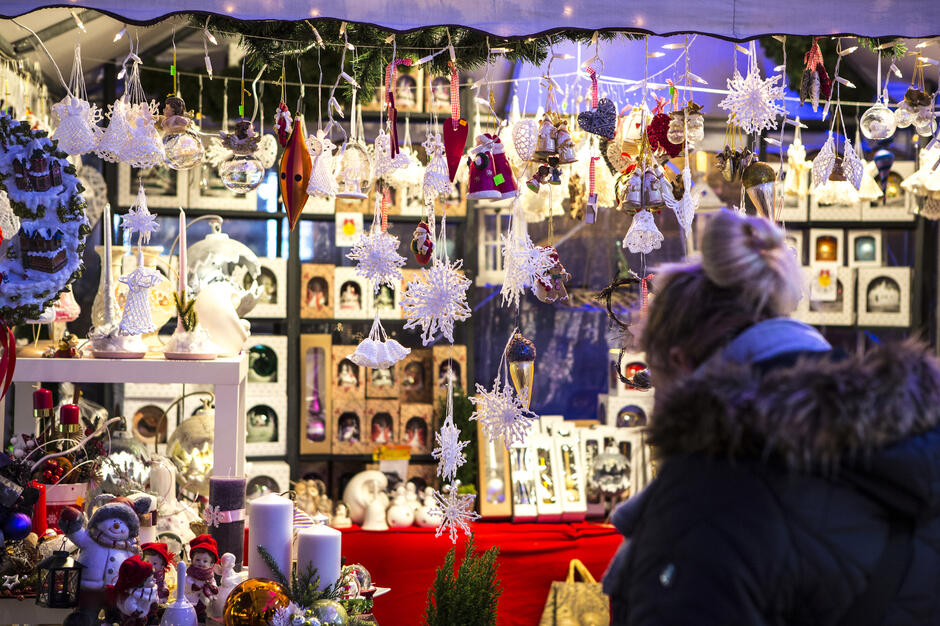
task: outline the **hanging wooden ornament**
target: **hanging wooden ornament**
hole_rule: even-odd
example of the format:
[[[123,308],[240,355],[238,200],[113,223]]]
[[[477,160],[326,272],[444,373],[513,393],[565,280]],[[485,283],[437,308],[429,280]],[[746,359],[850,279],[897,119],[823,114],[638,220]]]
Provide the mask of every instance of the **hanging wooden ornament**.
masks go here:
[[[443,123],[443,137],[444,149],[451,181],[454,181],[467,143],[469,128],[467,121],[460,117],[458,71],[453,59],[450,63],[451,69],[451,80],[450,89],[451,111],[452,115],[451,119]]]
[[[288,215],[291,231],[295,227],[308,198],[306,191],[312,169],[312,161],[304,137],[302,116],[298,115],[293,124],[293,128],[284,153],[281,158],[279,175],[281,197]]]

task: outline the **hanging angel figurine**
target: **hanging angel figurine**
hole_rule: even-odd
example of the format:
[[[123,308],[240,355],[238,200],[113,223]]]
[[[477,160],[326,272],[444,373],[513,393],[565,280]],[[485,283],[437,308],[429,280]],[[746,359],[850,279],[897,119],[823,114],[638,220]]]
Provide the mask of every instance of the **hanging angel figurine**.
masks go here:
[[[132,235],[137,232],[137,267],[130,273],[118,279],[129,287],[120,326],[121,335],[140,335],[155,331],[156,327],[151,318],[149,295],[150,289],[164,279],[163,275],[155,269],[145,266],[143,260],[143,244],[148,242],[151,234],[158,228],[156,217],[150,213],[146,203],[144,188],[141,181],[136,203],[122,219],[122,228]]]

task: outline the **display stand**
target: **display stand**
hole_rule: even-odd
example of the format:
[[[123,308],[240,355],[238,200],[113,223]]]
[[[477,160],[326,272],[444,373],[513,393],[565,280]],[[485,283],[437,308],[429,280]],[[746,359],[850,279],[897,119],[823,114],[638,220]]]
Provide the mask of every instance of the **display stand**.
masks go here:
[[[30,597],[22,600],[11,598],[0,599],[0,615],[4,624],[14,624],[22,626],[29,625],[54,624],[63,624],[67,616],[71,613],[73,609],[52,609],[39,606],[35,603],[35,597]]]
[[[228,475],[244,474],[246,429],[246,382],[248,367],[248,356],[244,353],[239,357],[220,358],[213,361],[174,361],[155,354],[138,360],[96,359],[18,358],[14,375],[13,432],[36,432],[36,423],[32,415],[32,387],[36,382],[51,383],[131,383],[172,384],[176,383],[213,385],[215,396],[215,437],[213,449],[213,474]]]

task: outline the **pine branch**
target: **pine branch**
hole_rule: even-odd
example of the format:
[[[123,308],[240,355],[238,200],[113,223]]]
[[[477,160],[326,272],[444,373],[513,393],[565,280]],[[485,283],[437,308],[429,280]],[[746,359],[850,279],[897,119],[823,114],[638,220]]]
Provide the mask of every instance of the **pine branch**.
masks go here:
[[[272,572],[275,577],[275,581],[282,585],[286,590],[291,588],[290,582],[281,570],[277,562],[264,546],[258,545],[257,547],[257,551],[267,566]]]
[[[496,575],[498,548],[494,547],[481,554],[476,552],[475,535],[471,534],[467,543],[463,560],[455,574],[456,546],[448,552],[442,566],[438,568],[433,586],[429,591],[425,617],[425,626],[492,626],[496,624],[498,599],[503,591]]]

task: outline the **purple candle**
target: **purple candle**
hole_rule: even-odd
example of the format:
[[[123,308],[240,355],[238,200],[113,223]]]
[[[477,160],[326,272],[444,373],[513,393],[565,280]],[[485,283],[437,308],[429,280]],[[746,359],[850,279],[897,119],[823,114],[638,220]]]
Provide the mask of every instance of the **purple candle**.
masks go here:
[[[217,542],[220,555],[230,551],[235,557],[235,571],[240,571],[242,567],[243,557],[245,518],[246,478],[233,476],[210,476],[209,510],[206,517],[209,522],[209,533]]]

